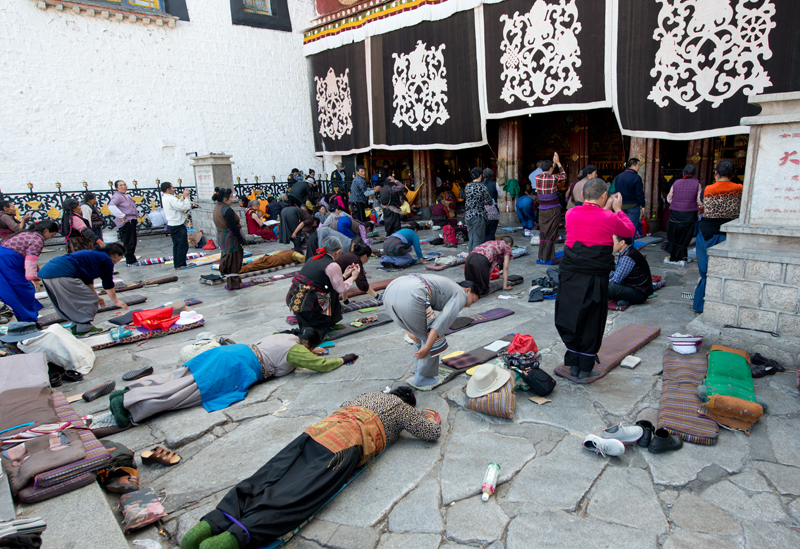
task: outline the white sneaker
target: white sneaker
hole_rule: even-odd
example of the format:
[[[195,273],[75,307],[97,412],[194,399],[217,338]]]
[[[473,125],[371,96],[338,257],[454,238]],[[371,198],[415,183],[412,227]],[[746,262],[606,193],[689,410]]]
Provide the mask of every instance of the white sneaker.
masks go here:
[[[533,236],[530,230],[525,230],[524,232],[524,236],[527,237]]]
[[[631,444],[637,442],[642,437],[644,432],[642,426],[623,426],[620,422],[612,427],[602,430],[602,438],[607,439],[615,439],[627,444]]]
[[[409,337],[408,334],[405,334],[404,337],[404,341],[409,344],[413,345],[415,344],[414,340]]]
[[[593,451],[605,457],[612,456],[619,456],[624,454],[625,448],[624,444],[618,440],[614,439],[605,439],[593,434],[588,434],[584,440],[583,445],[587,450]]]

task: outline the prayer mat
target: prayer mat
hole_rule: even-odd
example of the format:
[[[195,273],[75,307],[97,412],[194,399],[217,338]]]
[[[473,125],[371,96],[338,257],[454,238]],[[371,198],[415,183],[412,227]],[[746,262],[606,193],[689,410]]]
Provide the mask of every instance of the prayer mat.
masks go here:
[[[270,277],[255,277],[243,282],[240,289],[256,286],[263,285],[269,285],[274,284]],[[235,290],[226,285],[225,288],[228,290]]]
[[[202,265],[207,265],[219,263],[221,260],[221,253],[217,253],[203,257],[202,257],[189,261],[187,261],[187,265],[195,266]],[[243,258],[247,258],[252,256],[254,254],[250,251],[243,251]]]
[[[489,286],[489,291],[487,295],[497,292],[502,290],[503,286],[502,275],[500,278],[490,281]],[[515,286],[521,284],[523,281],[523,277],[518,275],[509,274],[508,279],[508,284],[511,286]]]
[[[657,425],[688,442],[710,446],[716,443],[719,431],[718,426],[713,420],[698,416],[698,410],[703,404],[697,393],[697,386],[702,383],[707,373],[708,363],[707,357],[700,353],[685,355],[676,352],[668,348],[664,353],[663,366],[662,391],[659,405]]]
[[[256,277],[262,275],[287,269],[291,267],[295,267],[299,265],[298,263],[292,263],[267,269],[238,274],[241,279]],[[224,277],[220,277],[219,279],[208,280],[201,277],[199,282],[209,285],[220,285],[224,283]]]
[[[619,306],[617,302],[617,301],[612,300],[608,302],[608,309],[611,310],[623,311],[627,310],[630,306],[630,305]]]
[[[599,375],[581,379],[574,378],[570,372],[570,368],[562,364],[555,368],[554,373],[579,384],[589,384],[603,377],[614,368],[627,356],[633,354],[661,334],[661,328],[637,324],[629,324],[604,338],[598,356],[600,363],[593,368],[601,373]]]
[[[37,324],[41,327],[48,326],[55,323],[68,321],[56,313],[53,313],[40,318],[37,320]],[[119,300],[130,306],[140,304],[147,301],[147,297],[140,295],[131,295],[127,296],[119,296]],[[114,303],[98,309],[98,313],[120,309]]]
[[[173,256],[166,256],[164,257],[152,258],[141,260],[134,264],[128,265],[128,267],[135,266],[142,266],[149,265],[160,264],[173,261]],[[193,260],[198,259],[204,257],[205,254],[200,252],[187,253],[186,260]]]
[[[468,369],[474,366],[482,364],[491,360],[498,356],[497,352],[486,350],[485,345],[455,357],[442,359],[442,364],[460,371]],[[499,339],[503,341],[513,341],[514,334],[509,334]],[[495,340],[488,343],[490,344]]]
[[[108,467],[112,461],[110,453],[97,439],[92,431],[88,429],[78,429],[77,431],[85,451],[85,458],[36,476],[32,485],[20,491],[18,495],[19,500],[24,503],[33,503],[45,500],[68,492],[89,484],[96,480],[96,471]],[[60,422],[65,422],[69,421],[79,425],[83,423],[63,394],[55,391],[52,396],[55,410]]]
[[[441,271],[449,268],[453,266],[454,265],[445,265],[425,264],[425,269],[433,271]]]
[[[370,283],[371,288],[376,291],[383,290],[391,283],[393,279],[388,279],[384,280]],[[359,290],[352,286],[346,295],[347,298],[358,297],[356,296],[366,295],[366,292]]]
[[[366,308],[373,307],[378,307],[383,305],[383,302],[375,298],[370,297],[370,298],[362,300],[350,302],[350,303],[341,305],[341,312],[344,313],[355,311]]]
[[[251,263],[260,259],[264,257],[267,254],[260,254],[262,255],[251,257],[247,257],[243,259],[242,265],[245,265]],[[219,265],[215,263],[209,267],[213,270],[219,270]]]
[[[120,293],[149,286],[164,284],[177,281],[179,280],[177,276],[173,275],[158,277],[139,282],[137,282],[127,285],[115,285],[115,292]],[[105,289],[99,293],[102,295],[106,294]]]
[[[637,250],[647,245],[659,243],[663,241],[663,237],[647,236],[642,238],[641,238],[634,241],[634,246]]]
[[[433,384],[425,386],[417,386],[413,384],[413,377],[406,380],[407,384],[416,390],[425,392],[430,391],[447,383],[463,372],[459,370],[454,370],[446,367],[440,366],[438,374],[438,381]]]
[[[514,314],[514,311],[502,308],[497,308],[468,317],[458,317],[447,331],[445,335],[449,335],[453,333],[481,323],[497,320]],[[469,321],[460,319],[472,319]]]
[[[84,339],[84,342],[90,345],[93,350],[98,350],[125,344],[137,342],[143,342],[149,339],[165,336],[197,328],[204,326],[204,319],[193,323],[181,326],[174,325],[170,328],[166,330],[155,330],[144,333],[134,333],[134,335],[118,340],[114,340],[109,333],[94,336]]]
[[[341,325],[342,327],[338,329],[330,329],[326,337],[327,340],[334,340],[359,332],[366,330],[372,327],[384,325],[392,322],[391,316],[382,313],[377,315],[377,321],[372,323],[359,326],[351,326],[348,324]]]

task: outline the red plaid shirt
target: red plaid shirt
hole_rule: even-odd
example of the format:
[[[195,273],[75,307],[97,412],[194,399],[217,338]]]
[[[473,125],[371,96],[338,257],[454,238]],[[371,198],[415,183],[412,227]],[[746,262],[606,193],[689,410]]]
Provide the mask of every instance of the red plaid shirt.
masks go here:
[[[551,194],[557,192],[557,183],[566,179],[566,175],[562,166],[560,168],[560,174],[554,174],[544,173],[536,176],[536,190],[538,194]]]
[[[513,254],[509,245],[504,240],[492,240],[484,243],[474,248],[472,253],[477,253],[485,257],[490,261],[492,270],[499,265],[500,261],[507,255],[513,258]]]

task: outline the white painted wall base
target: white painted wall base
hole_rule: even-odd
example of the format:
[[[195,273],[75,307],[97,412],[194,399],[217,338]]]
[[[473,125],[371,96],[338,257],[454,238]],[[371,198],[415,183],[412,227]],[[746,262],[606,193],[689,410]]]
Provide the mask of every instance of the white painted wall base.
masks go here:
[[[142,186],[155,184],[155,179],[194,182],[187,152],[232,154],[234,177],[285,180],[293,167],[323,171],[323,162],[314,152],[306,61],[302,54],[302,31],[316,14],[313,0],[290,0],[289,5],[294,33],[232,25],[228,1],[188,0],[191,22],[178,22],[175,28],[76,14],[71,10],[39,9],[34,0],[15,0],[0,2],[0,167],[0,187],[5,192],[24,192],[31,180],[36,191],[47,190],[60,180],[64,190],[81,189],[84,178],[93,187],[104,187],[109,179],[137,180]]]

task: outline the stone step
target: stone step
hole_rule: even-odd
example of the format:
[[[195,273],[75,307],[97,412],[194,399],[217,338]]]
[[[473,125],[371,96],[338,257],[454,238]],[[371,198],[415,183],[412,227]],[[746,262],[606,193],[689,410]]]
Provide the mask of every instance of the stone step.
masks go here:
[[[57,547],[61,549],[129,549],[129,545],[122,531],[117,519],[114,515],[100,486],[95,482],[87,486],[60,496],[35,504],[17,504],[17,518],[40,517],[47,523],[47,528],[42,537],[44,547]]]

